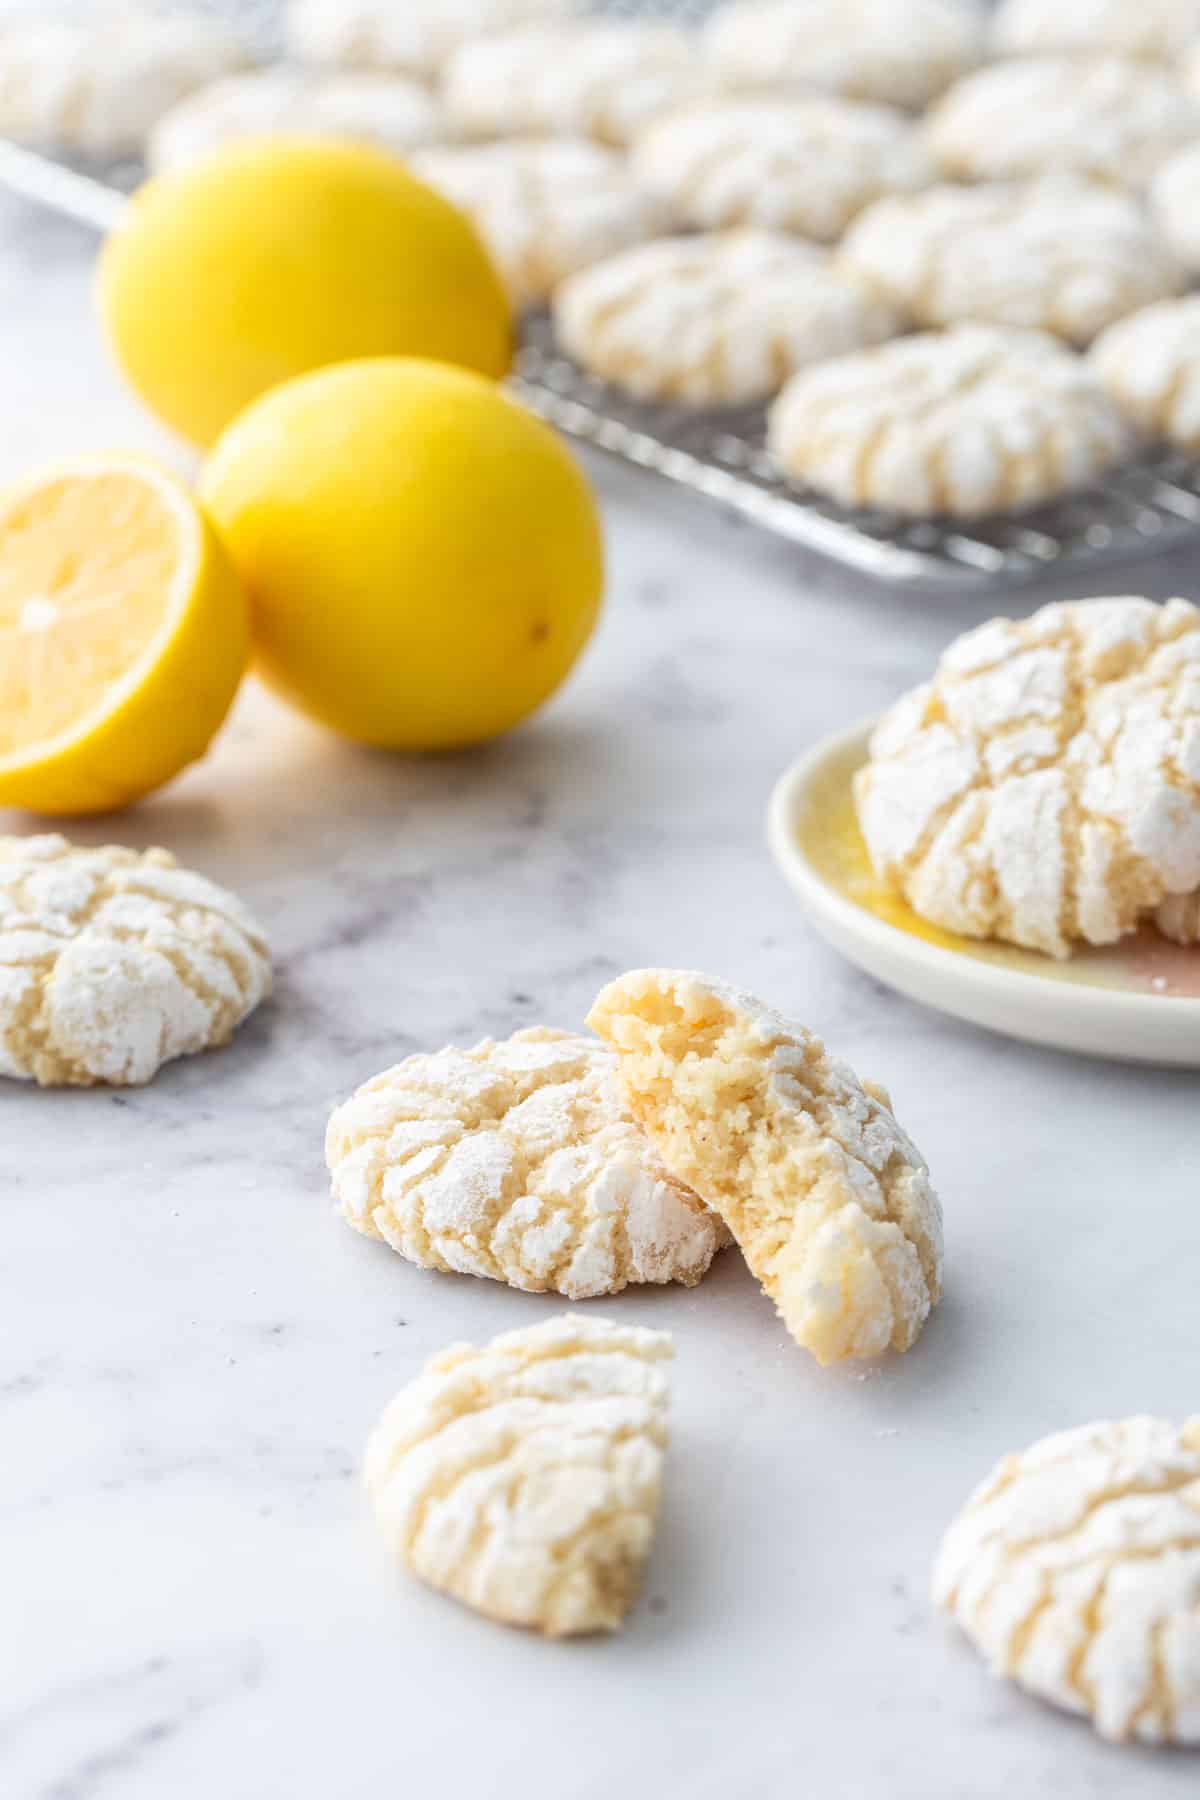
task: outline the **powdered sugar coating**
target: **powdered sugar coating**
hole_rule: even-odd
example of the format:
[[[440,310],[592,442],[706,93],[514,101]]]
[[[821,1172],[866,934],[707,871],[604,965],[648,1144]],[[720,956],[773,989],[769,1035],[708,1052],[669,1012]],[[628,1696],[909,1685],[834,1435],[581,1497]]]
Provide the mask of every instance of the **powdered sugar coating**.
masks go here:
[[[302,62],[391,70],[431,78],[436,76],[456,48],[486,34],[568,15],[578,9],[576,0],[289,0],[287,15],[288,44],[293,57]]]
[[[0,24],[0,135],[106,157],[135,154],[156,122],[184,97],[249,62],[246,46],[235,33],[194,13],[173,14],[133,6],[104,9],[94,19],[24,16]]]
[[[484,1277],[530,1292],[556,1292],[575,1300],[619,1292],[630,1283],[698,1282],[725,1240],[720,1223],[686,1187],[670,1178],[646,1137],[630,1119],[614,1082],[614,1057],[593,1040],[537,1027],[502,1041],[414,1056],[367,1083],[329,1121],[326,1150],[336,1204],[348,1223],[423,1267]]]
[[[588,371],[644,399],[679,400],[699,407],[748,403],[772,393],[794,370],[859,345],[877,343],[900,329],[900,316],[859,278],[836,271],[827,255],[811,246],[778,234],[750,229],[725,234],[664,239],[621,253],[567,280],[554,296],[554,320],[561,343]]]
[[[1161,438],[1188,450],[1200,450],[1200,297],[1190,296],[1149,307],[1114,325],[1098,339],[1091,351],[1092,364],[1119,408],[1148,437]]]
[[[1077,345],[1086,345],[1106,326],[1149,303],[1180,291],[1184,272],[1160,240],[1139,205],[1121,193],[1068,177],[1029,183],[936,187],[920,194],[878,201],[859,218],[840,247],[842,262],[873,281],[920,324],[934,326],[969,321],[1048,330]]]
[[[651,124],[634,143],[633,169],[638,182],[667,201],[677,223],[709,230],[747,224],[794,232],[826,242],[837,238],[857,212],[883,194],[917,189],[934,179],[934,166],[910,121],[895,109],[823,96],[794,95],[776,99],[766,96],[715,99],[680,109]]]
[[[1151,187],[1151,203],[1158,225],[1175,254],[1193,271],[1200,270],[1200,142],[1177,153],[1160,167]]]
[[[664,208],[636,184],[621,156],[587,139],[507,139],[493,144],[446,147],[419,153],[409,160],[413,171],[472,216],[519,306],[544,301],[564,277],[657,234],[666,222]]]
[[[769,421],[769,445],[785,472],[846,505],[879,507],[906,516],[982,516],[1029,507],[1086,485],[1112,466],[1128,449],[1130,435],[1093,371],[1048,334],[966,324],[835,359],[796,374],[775,403]]]
[[[592,136],[608,144],[625,145],[652,118],[710,88],[712,82],[697,60],[691,35],[681,28],[663,23],[581,19],[525,28],[463,44],[446,65],[442,92],[451,122],[463,135],[481,138],[532,133]]]
[[[620,1082],[629,1106],[676,1177],[695,1187],[730,1226],[752,1270],[774,1300],[791,1335],[823,1363],[910,1348],[942,1292],[942,1218],[925,1163],[894,1117],[885,1090],[862,1082],[813,1035],[745,993],[699,974],[651,968],[632,972],[605,987],[587,1021],[618,1053]]]
[[[855,778],[855,798],[863,834],[876,871],[932,923],[970,937],[1000,939],[1065,958],[1076,943],[1111,944],[1133,930],[1168,898],[1200,890],[1200,610],[1189,602],[1120,597],[1049,605],[1026,620],[996,618],[952,642],[930,683],[907,694],[887,713],[871,739],[869,761]]]
[[[1009,179],[1052,173],[1072,173],[1127,187],[1141,186],[1176,149],[1200,135],[1200,105],[1164,69],[1119,57],[1034,57],[991,65],[968,76],[942,98],[926,119],[927,143],[948,176],[960,180]]]
[[[1200,0],[1068,0],[1002,0],[992,20],[991,43],[995,52],[1009,57],[1048,53],[1112,53],[1171,62],[1200,38]]]
[[[374,73],[329,73],[278,68],[232,75],[188,97],[158,121],[147,146],[150,166],[157,170],[185,165],[228,141],[248,136],[293,132],[369,143],[400,153],[435,141],[446,133],[440,106],[428,90],[410,78]]]
[[[388,1549],[420,1578],[494,1620],[558,1636],[614,1630],[633,1601],[654,1534],[667,1438],[668,1387],[663,1365],[674,1354],[668,1335],[570,1315],[499,1336],[482,1348],[458,1343],[437,1356],[388,1406],[368,1445],[364,1480]]]
[[[955,0],[789,0],[744,0],[718,9],[705,31],[707,54],[730,87],[794,84],[915,109],[925,105],[978,60],[982,39],[976,15]]]
[[[947,1533],[935,1565],[934,1602],[952,1614],[998,1675],[1073,1713],[1088,1716],[1106,1739],[1157,1744],[1200,1744],[1200,1416],[1178,1427],[1162,1419],[1138,1417],[1060,1432],[1000,1461]]]
[[[271,989],[270,961],[263,933],[239,899],[157,850],[142,853],[117,847],[79,849],[58,835],[23,838],[0,837],[0,1075],[50,1086],[139,1085],[149,1081],[166,1061],[223,1044]]]

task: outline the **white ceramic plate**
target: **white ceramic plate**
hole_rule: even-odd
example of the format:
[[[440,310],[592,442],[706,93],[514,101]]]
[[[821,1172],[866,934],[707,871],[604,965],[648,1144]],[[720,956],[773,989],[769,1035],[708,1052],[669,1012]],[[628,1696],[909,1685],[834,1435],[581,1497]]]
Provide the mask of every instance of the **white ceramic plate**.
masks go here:
[[[902,902],[882,892],[872,874],[854,817],[850,778],[866,757],[869,723],[825,741],[797,761],[777,783],[768,812],[768,838],[772,853],[817,930],[852,962],[911,998],[973,1023],[1034,1043],[1102,1058],[1200,1068],[1200,948],[1175,947],[1150,929],[1112,949],[1085,951],[1064,962],[1001,945],[979,944],[923,925]]]

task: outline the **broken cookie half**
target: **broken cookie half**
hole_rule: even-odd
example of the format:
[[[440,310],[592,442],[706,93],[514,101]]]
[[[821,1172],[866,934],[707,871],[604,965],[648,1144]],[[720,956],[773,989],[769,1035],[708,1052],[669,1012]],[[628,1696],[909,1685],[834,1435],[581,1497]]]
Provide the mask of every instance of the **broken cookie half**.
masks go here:
[[[697,974],[652,969],[628,973],[601,991],[588,1022],[618,1053],[619,1080],[627,1104],[675,1178],[690,1185],[729,1225],[755,1275],[775,1302],[793,1338],[823,1363],[911,1348],[942,1291],[942,1214],[923,1159],[897,1123],[884,1090],[865,1084],[802,1026],[790,1023],[750,996]]]

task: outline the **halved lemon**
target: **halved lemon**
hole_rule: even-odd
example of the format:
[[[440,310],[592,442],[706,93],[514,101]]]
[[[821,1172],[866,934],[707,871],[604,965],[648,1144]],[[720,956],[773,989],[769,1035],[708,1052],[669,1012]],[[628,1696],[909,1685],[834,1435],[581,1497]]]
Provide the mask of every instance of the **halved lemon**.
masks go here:
[[[117,809],[154,790],[204,753],[230,707],[249,654],[248,606],[216,534],[183,485],[155,464],[137,457],[96,456],[44,468],[0,494],[0,804],[47,814],[81,814]]]

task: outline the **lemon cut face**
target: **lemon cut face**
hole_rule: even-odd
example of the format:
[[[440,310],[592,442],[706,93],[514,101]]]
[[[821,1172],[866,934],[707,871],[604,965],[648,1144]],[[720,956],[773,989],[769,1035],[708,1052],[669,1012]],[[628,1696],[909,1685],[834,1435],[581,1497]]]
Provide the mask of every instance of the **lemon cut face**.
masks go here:
[[[233,699],[248,656],[247,608],[240,586],[211,529],[181,484],[153,465],[133,458],[95,458],[47,469],[0,496],[0,804],[51,814],[100,812],[126,805],[169,779],[206,749]]]

